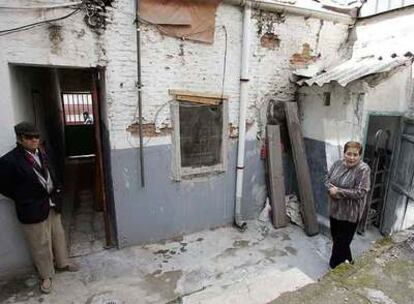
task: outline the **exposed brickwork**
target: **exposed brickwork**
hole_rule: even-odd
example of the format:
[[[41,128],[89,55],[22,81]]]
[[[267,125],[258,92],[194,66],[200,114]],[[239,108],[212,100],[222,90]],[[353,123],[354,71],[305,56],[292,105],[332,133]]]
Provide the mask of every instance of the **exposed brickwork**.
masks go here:
[[[295,65],[305,65],[314,63],[317,59],[318,57],[311,54],[313,53],[308,43],[304,43],[303,46],[302,52],[293,54],[289,62]]]
[[[8,46],[0,51],[3,84],[8,82],[7,62],[31,63],[49,65],[92,67],[98,65],[106,67],[106,98],[112,148],[117,149],[130,147],[136,140],[126,140],[130,135],[127,129],[130,124],[137,121],[137,66],[135,18],[134,1],[116,0],[106,9],[107,19],[106,30],[98,34],[83,22],[83,12],[65,21],[56,22],[51,29],[46,27],[11,35],[12,43],[2,43]],[[238,123],[239,86],[242,27],[242,10],[238,6],[220,5],[217,12],[215,38],[215,43],[211,45],[165,37],[152,26],[142,25],[142,42],[143,112],[144,122],[154,124],[156,130],[171,126],[170,108],[168,103],[173,98],[168,93],[168,89],[180,89],[229,95],[229,120],[236,127]],[[304,43],[308,43],[312,53],[303,53],[302,58],[316,54],[321,54],[317,60],[324,61],[328,65],[339,58],[334,55],[341,44],[347,38],[347,26],[330,22],[321,23],[319,20],[297,16],[254,11],[251,30],[252,39],[250,65],[250,86],[247,119],[249,123],[255,123],[260,133],[266,121],[266,112],[268,101],[272,99],[293,100],[296,87],[290,80],[292,70],[294,66],[289,60],[295,53],[299,54]],[[39,15],[19,12],[15,12],[16,16],[1,15],[1,28],[7,28],[17,18],[22,25],[39,19]],[[11,89],[6,89],[4,99],[10,114]],[[51,18],[69,12],[69,9],[44,13]],[[165,136],[164,143],[170,143],[170,136]],[[224,61],[226,64],[226,74],[223,80]],[[226,42],[227,35],[227,55],[225,58]],[[6,41],[6,37],[0,37],[1,41]],[[24,1],[16,1],[22,5]],[[40,0],[31,4],[41,3]]]
[[[225,37],[222,25],[226,28],[228,40],[227,59],[227,68],[225,81],[224,94],[229,96],[230,122],[237,127],[238,113],[242,18],[241,8],[221,4],[217,12],[215,41],[213,45],[208,45],[166,37],[161,34],[152,26],[144,26],[142,33],[142,70],[144,89],[143,93],[144,107],[144,116],[146,121],[156,121],[157,125],[170,125],[169,107],[164,107],[159,111],[162,106],[171,99],[167,89],[178,89],[222,93],[223,68],[225,45]],[[341,43],[347,38],[347,26],[330,22],[321,23],[320,20],[298,16],[273,14],[255,11],[251,29],[252,41],[250,67],[251,76],[247,118],[250,123],[254,122],[258,124],[260,130],[264,127],[267,104],[270,99],[293,100],[296,87],[290,80],[292,70],[296,67],[289,62],[292,55],[301,51],[304,43],[308,43],[310,49],[321,56],[317,59],[323,61],[328,65],[333,64],[332,60],[340,60],[335,55]]]
[[[142,128],[142,132],[145,137],[152,137],[165,136],[171,134],[172,130],[172,128],[170,128],[166,127],[159,130],[158,131],[154,123],[148,123],[147,124],[143,124]],[[127,131],[132,133],[135,134],[139,134],[139,125],[138,123],[134,123],[129,126],[128,125]]]

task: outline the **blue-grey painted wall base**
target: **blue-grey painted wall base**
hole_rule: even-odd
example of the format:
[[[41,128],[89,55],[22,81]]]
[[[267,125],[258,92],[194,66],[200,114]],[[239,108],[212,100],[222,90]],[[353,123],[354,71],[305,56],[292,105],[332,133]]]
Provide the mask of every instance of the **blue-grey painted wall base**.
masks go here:
[[[112,175],[114,183],[114,193],[119,246],[122,247],[167,239],[176,236],[214,227],[232,224],[234,219],[235,185],[236,143],[232,142],[229,148],[229,161],[227,171],[224,173],[206,177],[175,182],[170,178],[171,166],[171,145],[166,145],[147,147],[144,150],[146,162],[146,188],[140,188],[139,169],[136,165],[136,160],[138,156],[136,149],[112,150]],[[266,198],[266,190],[263,164],[260,158],[260,150],[257,141],[246,142],[246,161],[242,213],[245,218],[252,218],[258,215]]]

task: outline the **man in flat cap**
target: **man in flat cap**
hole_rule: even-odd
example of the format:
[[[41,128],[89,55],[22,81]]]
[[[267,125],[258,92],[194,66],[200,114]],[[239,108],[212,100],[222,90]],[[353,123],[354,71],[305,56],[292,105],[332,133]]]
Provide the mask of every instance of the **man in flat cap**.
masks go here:
[[[45,293],[49,293],[53,290],[52,279],[56,269],[67,271],[78,271],[78,266],[69,261],[64,232],[61,221],[60,213],[61,199],[61,190],[44,152],[39,149],[40,140],[39,131],[33,124],[26,122],[21,122],[14,127],[18,146],[0,158],[0,194],[10,198],[14,201],[18,219],[21,224],[40,278],[40,290]]]

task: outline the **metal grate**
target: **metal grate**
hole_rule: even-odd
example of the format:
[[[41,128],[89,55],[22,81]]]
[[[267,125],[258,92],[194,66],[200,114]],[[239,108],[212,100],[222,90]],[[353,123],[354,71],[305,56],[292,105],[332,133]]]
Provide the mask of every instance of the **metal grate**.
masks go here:
[[[223,115],[222,104],[216,105],[204,105],[184,102],[180,102],[179,116],[180,122],[180,131],[181,165],[184,167],[189,167],[212,166],[221,162]]]
[[[92,94],[88,92],[82,93],[63,93],[62,95],[65,125],[74,125],[89,124],[93,124],[93,115],[92,98]]]

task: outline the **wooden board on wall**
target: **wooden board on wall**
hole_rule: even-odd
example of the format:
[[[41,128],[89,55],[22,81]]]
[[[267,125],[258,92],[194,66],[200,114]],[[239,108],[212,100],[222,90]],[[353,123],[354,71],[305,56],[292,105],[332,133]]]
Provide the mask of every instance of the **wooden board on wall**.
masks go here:
[[[309,168],[307,161],[306,153],[300,124],[298,116],[298,110],[296,102],[286,102],[285,105],[286,114],[288,129],[291,142],[294,161],[299,190],[302,215],[305,226],[305,232],[310,236],[315,235],[319,233],[319,226],[317,221],[315,205]]]
[[[287,224],[286,210],[285,195],[284,179],[282,157],[282,153],[280,135],[280,129],[278,125],[268,125],[266,130],[268,147],[268,160],[270,191],[270,198],[272,209],[272,221],[275,228],[285,227]]]

